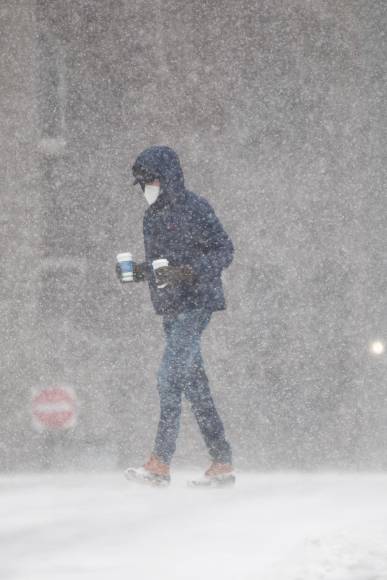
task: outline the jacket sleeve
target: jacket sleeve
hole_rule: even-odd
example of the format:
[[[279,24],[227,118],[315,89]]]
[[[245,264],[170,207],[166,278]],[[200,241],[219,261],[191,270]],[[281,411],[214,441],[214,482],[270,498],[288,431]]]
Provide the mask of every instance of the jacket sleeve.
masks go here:
[[[233,243],[221,224],[214,211],[208,202],[201,200],[197,218],[199,231],[198,238],[195,242],[195,260],[190,264],[198,278],[212,278],[220,276],[223,269],[228,267],[232,262],[234,250]]]

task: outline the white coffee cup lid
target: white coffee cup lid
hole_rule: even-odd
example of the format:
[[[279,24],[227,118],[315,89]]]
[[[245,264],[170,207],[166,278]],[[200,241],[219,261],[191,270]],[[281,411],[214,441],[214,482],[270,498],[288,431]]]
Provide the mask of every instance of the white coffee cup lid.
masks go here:
[[[117,261],[119,262],[128,261],[132,261],[132,254],[128,252],[124,252],[126,253],[119,253],[117,256]]]
[[[157,268],[168,266],[169,262],[168,263],[168,259],[160,258],[162,259],[157,259],[152,262],[152,265],[154,269],[159,269]]]

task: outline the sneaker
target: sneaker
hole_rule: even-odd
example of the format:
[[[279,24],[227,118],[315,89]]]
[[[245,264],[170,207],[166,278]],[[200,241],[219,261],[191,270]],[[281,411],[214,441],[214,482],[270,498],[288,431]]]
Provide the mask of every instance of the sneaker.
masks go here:
[[[233,468],[231,464],[221,463],[217,462],[213,462],[209,468],[206,471],[204,475],[201,479],[195,480],[188,482],[189,487],[224,487],[236,484],[235,483],[235,476]]]
[[[161,462],[155,455],[151,455],[150,459],[140,468],[135,468],[129,467],[124,473],[125,477],[130,481],[134,481],[140,483],[160,487],[168,486],[170,482],[170,476],[169,465]]]
[[[222,463],[214,461],[206,471],[205,473],[205,477],[215,477],[224,476],[228,475],[233,474],[234,470],[232,465],[228,463]]]

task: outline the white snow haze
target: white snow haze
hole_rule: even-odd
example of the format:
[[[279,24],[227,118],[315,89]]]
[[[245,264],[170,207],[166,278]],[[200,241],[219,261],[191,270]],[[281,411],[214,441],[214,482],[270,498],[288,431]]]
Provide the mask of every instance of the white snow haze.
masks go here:
[[[387,340],[386,51],[387,3],[382,0],[65,0],[0,0],[0,18],[0,580],[387,580]],[[215,312],[202,337],[202,351],[211,390],[233,451],[236,486],[223,489],[190,489],[186,480],[203,474],[210,460],[188,403],[184,401],[178,443],[171,467],[171,485],[166,489],[145,488],[126,481],[122,474],[128,466],[140,467],[151,454],[159,417],[157,374],[165,343],[161,317],[155,314],[146,283],[119,283],[115,270],[117,253],[131,253],[136,262],[144,262],[143,216],[148,206],[138,185],[133,185],[132,165],[141,151],[153,145],[167,145],[179,154],[187,189],[207,198],[235,247],[233,263],[222,273],[227,310]]]

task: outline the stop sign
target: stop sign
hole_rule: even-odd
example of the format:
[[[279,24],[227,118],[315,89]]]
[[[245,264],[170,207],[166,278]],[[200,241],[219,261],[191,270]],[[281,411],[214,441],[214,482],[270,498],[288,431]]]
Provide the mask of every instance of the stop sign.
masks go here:
[[[75,426],[77,415],[77,401],[75,392],[71,387],[59,386],[47,388],[34,389],[32,393],[32,421],[33,425],[38,431],[51,430],[64,430]]]

